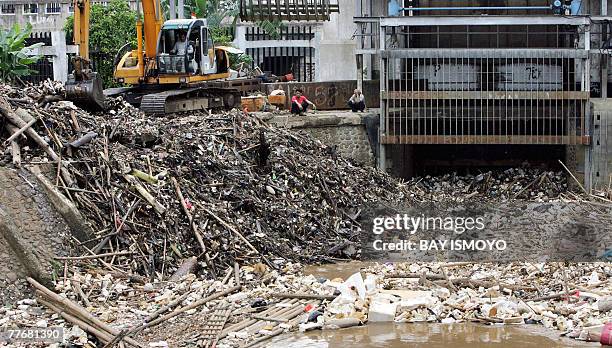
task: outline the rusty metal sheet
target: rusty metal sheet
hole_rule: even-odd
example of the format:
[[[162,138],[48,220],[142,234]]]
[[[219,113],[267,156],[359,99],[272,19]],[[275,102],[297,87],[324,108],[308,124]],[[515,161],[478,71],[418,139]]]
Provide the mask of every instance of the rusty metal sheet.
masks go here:
[[[388,99],[479,99],[502,100],[546,99],[549,100],[587,100],[590,96],[588,91],[388,91],[382,93],[383,98]]]
[[[269,95],[273,90],[280,89],[284,90],[288,97],[285,107],[289,108],[290,98],[296,89],[303,89],[304,95],[317,105],[317,109],[322,110],[329,110],[348,109],[347,103],[357,85],[357,80],[344,80],[342,81],[316,82],[293,82],[264,84],[266,92]],[[363,81],[363,93],[366,99],[366,104],[368,108],[378,108],[380,103],[380,86],[378,80]]]

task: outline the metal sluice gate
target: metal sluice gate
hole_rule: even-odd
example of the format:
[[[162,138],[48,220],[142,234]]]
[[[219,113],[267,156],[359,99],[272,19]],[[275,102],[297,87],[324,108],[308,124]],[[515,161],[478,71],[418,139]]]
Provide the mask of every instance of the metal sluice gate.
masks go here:
[[[585,137],[584,110],[589,98],[588,87],[576,76],[580,72],[578,61],[586,56],[586,51],[565,49],[416,49],[398,51],[388,50],[382,52],[384,86],[381,86],[381,98],[384,102],[386,135],[382,139],[382,143],[395,144],[582,144],[589,140]]]
[[[378,29],[360,36],[360,47],[364,54],[377,50],[381,84],[381,144],[533,144],[572,145],[589,143],[588,121],[590,90],[590,62],[587,32],[584,18],[498,16],[494,18],[476,17],[416,17],[382,18]],[[366,21],[362,28],[377,28]]]

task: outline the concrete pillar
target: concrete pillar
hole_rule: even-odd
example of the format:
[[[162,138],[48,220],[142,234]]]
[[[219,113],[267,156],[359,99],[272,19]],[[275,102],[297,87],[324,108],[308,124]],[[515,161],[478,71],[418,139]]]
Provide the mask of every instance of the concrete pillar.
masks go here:
[[[246,51],[247,47],[246,35],[246,31],[247,27],[242,25],[238,25],[236,28],[235,35],[233,43],[233,45],[241,50]]]
[[[590,99],[593,106],[593,129],[591,146],[588,147],[591,151],[586,154],[590,156],[585,159],[585,171],[589,168],[588,177],[585,174],[585,186],[587,190],[594,189],[604,189],[608,187],[612,178],[612,111],[612,103],[604,98],[601,99]]]
[[[357,88],[363,91],[363,54],[358,54],[356,55],[357,75]]]
[[[176,4],[174,0],[170,0],[169,3],[169,19],[175,19],[176,17],[176,12],[177,14],[176,8]]]
[[[383,171],[387,171],[386,145],[383,142],[383,137],[387,135],[386,119],[387,117],[387,102],[383,96],[383,92],[385,92],[386,86],[386,82],[385,80],[389,78],[388,73],[385,68],[386,59],[379,55],[380,69],[380,91],[381,95],[380,100],[380,111],[379,134],[379,149],[378,168]],[[380,41],[379,46],[380,52],[386,49],[385,37],[383,28],[381,25],[380,30],[381,34],[379,38]]]
[[[322,26],[316,26],[315,36],[311,47],[314,47],[315,51],[314,55],[315,71],[315,81],[320,83],[321,79],[321,54],[320,50],[322,38]]]
[[[63,82],[67,82],[68,68],[68,59],[66,49],[66,44],[65,33],[62,31],[54,31],[51,33],[52,45],[55,50],[55,54],[53,58],[53,74],[54,80]]]
[[[181,19],[184,18],[184,11],[185,7],[184,4],[184,0],[178,0],[177,9],[177,18]]]
[[[603,54],[601,57],[601,88],[602,98],[607,98],[608,88],[607,89],[608,75],[608,55]],[[601,16],[608,16],[608,5],[607,0],[601,0]],[[602,24],[602,28],[605,28],[602,32],[601,41],[605,43],[608,39],[607,30],[607,24]]]

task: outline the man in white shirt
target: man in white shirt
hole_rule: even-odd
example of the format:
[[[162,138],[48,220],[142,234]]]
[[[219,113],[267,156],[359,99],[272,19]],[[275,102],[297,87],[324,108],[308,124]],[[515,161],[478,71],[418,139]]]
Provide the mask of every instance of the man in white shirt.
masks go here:
[[[176,42],[172,51],[177,55],[184,55],[186,51],[186,33],[184,32],[180,32],[179,34],[179,38]]]
[[[362,112],[364,111],[366,107],[365,102],[365,98],[364,96],[359,89],[355,89],[353,94],[350,98],[348,102],[348,106],[351,108],[352,112],[358,112],[358,111]]]

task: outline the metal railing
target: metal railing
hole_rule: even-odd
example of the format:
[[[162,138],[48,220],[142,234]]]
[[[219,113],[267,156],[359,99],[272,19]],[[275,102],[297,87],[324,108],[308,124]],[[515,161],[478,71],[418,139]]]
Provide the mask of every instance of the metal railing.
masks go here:
[[[278,33],[278,37],[274,37],[259,27],[246,27],[245,39],[248,41],[277,40],[310,40],[314,39],[315,35],[315,31],[311,25],[304,26],[298,25],[294,25],[290,26],[280,26]]]
[[[253,58],[252,68],[258,67],[264,72],[269,72],[275,75],[282,76],[291,73],[296,81],[305,82],[312,82],[315,78],[315,48],[309,47],[262,47],[260,48],[247,48],[245,52]]]
[[[275,20],[284,21],[328,21],[330,18],[330,14],[339,12],[339,7],[338,3],[333,3],[329,0],[241,0],[240,5],[240,18],[244,21],[263,21],[267,20],[271,21]]]
[[[36,84],[49,79],[54,80],[53,64],[52,57],[43,56],[41,59],[34,63],[29,65],[29,67],[32,71],[29,75],[21,77],[22,81],[29,82]],[[38,43],[42,43],[46,46],[52,46],[51,32],[35,32],[25,39],[25,44],[29,46]]]

